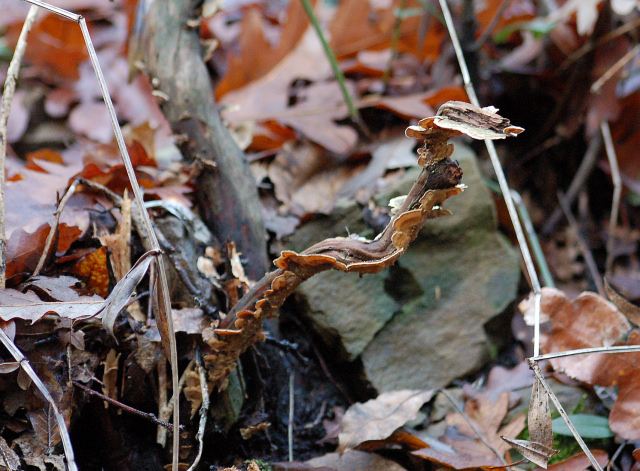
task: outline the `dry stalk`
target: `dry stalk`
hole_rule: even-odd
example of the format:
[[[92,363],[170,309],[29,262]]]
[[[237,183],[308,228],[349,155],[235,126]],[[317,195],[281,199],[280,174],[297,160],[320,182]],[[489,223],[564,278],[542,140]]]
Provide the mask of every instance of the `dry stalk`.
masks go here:
[[[8,69],[2,96],[2,101],[0,109],[0,289],[4,289],[6,282],[6,237],[4,204],[5,172],[5,161],[7,149],[7,123],[19,73],[20,67],[27,45],[27,36],[33,25],[36,19],[39,8],[33,4],[29,10],[17,42],[15,50]]]
[[[82,16],[37,0],[23,0],[29,3],[48,10],[60,16],[75,22],[79,25],[88,51],[90,61],[94,69],[109,115],[116,139],[134,195],[138,210],[150,241],[153,250],[161,251],[160,247],[148,215],[144,209],[142,193],[138,184],[135,173],[115,111],[89,32],[85,18]],[[178,392],[178,370],[177,349],[171,313],[168,285],[163,257],[159,256],[156,261],[157,288],[154,292],[154,301],[158,329],[161,335],[163,348],[170,361],[172,376],[173,390]],[[173,436],[172,457],[172,469],[177,470],[179,458],[179,433],[175,432]],[[173,418],[174,430],[179,430],[179,409],[178,404],[179,398],[176,394],[174,398],[175,404]]]
[[[541,287],[526,240],[511,193],[493,142],[485,138],[485,143],[505,201],[511,221],[513,225],[524,262],[535,297],[535,303],[534,352],[535,356],[539,353],[540,335],[540,309]],[[479,106],[479,101],[476,95],[453,22],[446,0],[439,0],[445,20],[460,67],[466,92],[472,104]]]
[[[604,120],[601,124],[601,132],[604,140],[605,148],[611,171],[612,179],[614,187],[612,202],[612,206],[609,224],[609,237],[607,243],[607,251],[606,268],[605,273],[609,275],[613,266],[614,255],[613,251],[615,239],[615,231],[617,224],[619,212],[622,187],[622,180],[617,158],[608,122]]]

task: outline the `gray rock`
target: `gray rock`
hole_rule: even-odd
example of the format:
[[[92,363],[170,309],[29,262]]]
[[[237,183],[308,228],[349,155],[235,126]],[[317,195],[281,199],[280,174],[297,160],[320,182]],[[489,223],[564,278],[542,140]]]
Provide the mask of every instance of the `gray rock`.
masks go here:
[[[308,316],[319,334],[344,358],[350,360],[360,355],[368,381],[380,392],[398,389],[420,389],[444,386],[453,380],[475,370],[489,359],[488,341],[482,325],[503,310],[515,297],[520,273],[518,253],[497,230],[497,219],[492,198],[481,179],[473,153],[462,144],[457,144],[453,158],[459,161],[464,173],[463,181],[468,187],[463,193],[446,201],[444,207],[452,211],[453,215],[428,222],[408,251],[393,267],[378,274],[363,277],[334,272],[328,272],[317,275],[302,285],[299,292],[308,305]],[[307,223],[290,240],[293,250],[301,250],[326,237],[344,234],[346,226],[354,233],[365,228],[363,214],[355,202],[342,202],[332,214]],[[400,183],[375,198],[380,205],[386,205],[390,198],[406,193],[421,170],[417,168],[408,171]]]

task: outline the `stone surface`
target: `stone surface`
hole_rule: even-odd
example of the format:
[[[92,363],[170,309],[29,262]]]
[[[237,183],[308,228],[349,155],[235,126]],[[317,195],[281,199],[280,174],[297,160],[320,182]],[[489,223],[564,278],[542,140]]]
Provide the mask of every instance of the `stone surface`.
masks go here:
[[[408,251],[393,267],[376,275],[368,275],[363,278],[338,272],[324,272],[302,284],[299,293],[308,305],[308,315],[316,330],[338,354],[349,361],[361,356],[367,378],[379,392],[397,389],[417,389],[439,387],[480,367],[489,357],[488,342],[482,325],[504,310],[515,297],[520,272],[518,253],[497,230],[497,220],[492,198],[481,179],[473,153],[462,144],[457,144],[453,158],[459,161],[464,173],[463,181],[468,187],[463,193],[446,201],[444,207],[452,211],[453,215],[428,222]],[[356,202],[340,203],[331,215],[318,218],[301,227],[289,242],[289,247],[299,251],[326,237],[345,234],[345,229],[369,237],[375,234],[367,232],[362,212]],[[408,171],[399,183],[376,197],[379,206],[386,205],[390,198],[406,193],[421,169],[415,168]]]

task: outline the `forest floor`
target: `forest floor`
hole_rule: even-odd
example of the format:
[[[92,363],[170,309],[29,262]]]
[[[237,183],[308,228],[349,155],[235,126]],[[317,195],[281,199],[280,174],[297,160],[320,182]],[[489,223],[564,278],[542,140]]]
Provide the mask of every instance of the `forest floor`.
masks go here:
[[[623,471],[640,470],[640,357],[637,353],[640,291],[640,157],[639,4],[636,0],[535,2],[531,0],[448,1],[478,101],[509,121],[495,146],[502,169],[497,171],[483,140],[453,139],[466,188],[423,218],[453,213],[425,229],[396,265],[377,275],[350,275],[333,271],[313,277],[285,301],[289,270],[309,270],[328,262],[315,252],[304,260],[293,254],[335,236],[348,236],[345,247],[357,246],[358,236],[375,237],[395,216],[385,203],[415,182],[419,142],[405,136],[421,137],[419,123],[450,101],[471,102],[440,4],[429,0],[349,0],[311,3],[336,63],[332,63],[302,1],[204,1],[196,8],[178,0],[60,0],[51,3],[85,16],[139,187],[132,183],[79,24],[41,9],[29,33],[15,93],[5,88],[0,124],[3,140],[6,287],[0,288],[0,319],[5,338],[0,356],[0,469],[158,470],[178,463],[184,469],[297,470],[417,470],[548,466],[556,471],[581,471],[596,463]],[[4,84],[30,6],[18,0],[0,0],[0,78]],[[512,190],[533,262],[527,266],[497,177],[503,171]],[[548,382],[593,454],[586,456],[557,412],[548,413]],[[178,42],[194,34],[196,49],[176,48],[161,19],[186,12]],[[614,346],[631,348],[628,353],[580,355],[525,361],[539,354]],[[172,392],[178,379],[180,391],[178,453],[172,453]],[[165,66],[192,51],[200,69]],[[169,307],[164,300],[160,258],[167,267]],[[328,253],[358,260],[359,253],[331,246]],[[542,285],[540,319],[535,320],[535,285]],[[279,317],[263,319],[259,314],[272,300]],[[136,209],[139,188],[152,223]],[[267,276],[275,259],[284,275]],[[67,435],[76,455],[70,463]],[[443,131],[434,120],[420,123]]]

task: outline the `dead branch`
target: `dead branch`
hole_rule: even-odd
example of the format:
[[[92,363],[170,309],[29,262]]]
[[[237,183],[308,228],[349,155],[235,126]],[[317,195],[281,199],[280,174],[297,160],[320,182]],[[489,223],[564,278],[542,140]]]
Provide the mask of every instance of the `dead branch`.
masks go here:
[[[186,160],[216,163],[214,165],[203,165],[196,182],[198,206],[204,221],[221,242],[233,240],[248,261],[246,265],[247,274],[254,279],[262,277],[268,266],[265,232],[255,181],[245,161],[244,155],[221,120],[215,100],[208,70],[204,64],[196,21],[195,3],[183,0],[161,0],[154,2],[142,2],[137,13],[136,24],[130,47],[130,64],[146,72],[155,90],[164,98],[160,105],[176,136],[176,141]]]
[[[407,196],[396,200],[398,207],[386,228],[373,240],[339,237],[327,239],[298,254],[292,251],[284,251],[274,263],[278,269],[262,278],[229,312],[218,328],[202,335],[212,351],[204,357],[211,382],[224,389],[226,377],[235,367],[239,355],[255,342],[265,338],[261,332],[263,321],[274,316],[287,297],[303,282],[316,274],[329,269],[363,274],[377,273],[393,264],[406,250],[427,220],[451,213],[440,207],[446,199],[462,192],[462,172],[457,163],[449,160],[454,146],[448,143],[449,138],[463,133],[477,139],[499,139],[520,133],[523,129],[510,125],[509,121],[497,115],[494,107],[480,108],[461,102],[448,102],[439,109],[437,116],[423,119],[418,126],[412,126],[407,129],[407,136],[424,140],[424,146],[418,150],[419,155],[418,164],[424,168]]]

